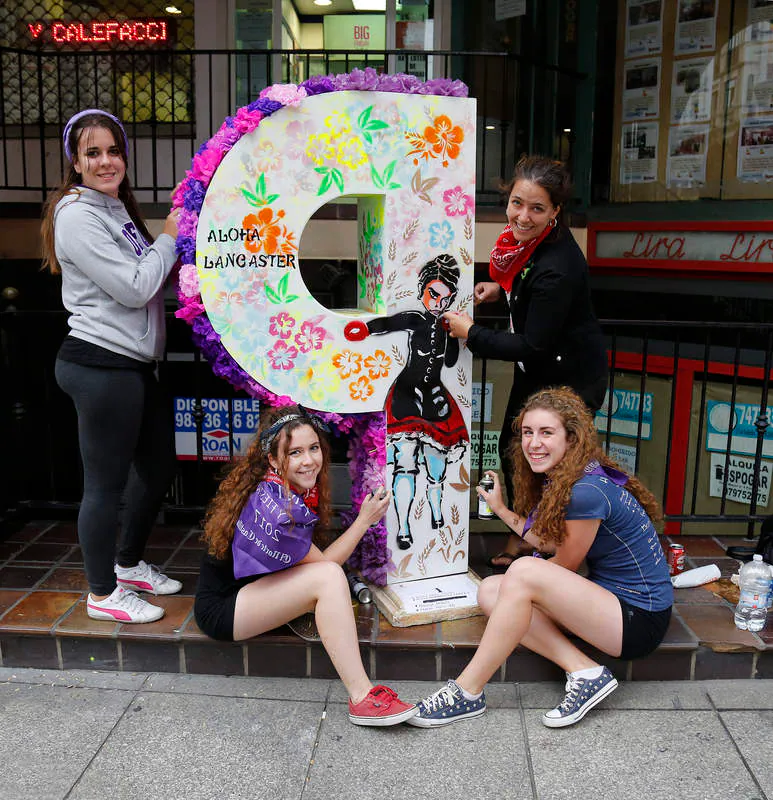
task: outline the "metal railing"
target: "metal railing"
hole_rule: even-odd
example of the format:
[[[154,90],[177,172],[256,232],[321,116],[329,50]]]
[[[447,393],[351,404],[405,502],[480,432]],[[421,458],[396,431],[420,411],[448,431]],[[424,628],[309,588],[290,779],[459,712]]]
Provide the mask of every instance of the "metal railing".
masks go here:
[[[422,79],[449,78],[464,80],[477,103],[477,202],[498,203],[500,179],[509,175],[519,153],[537,151],[568,161],[572,167],[572,135],[584,74],[507,53],[448,51],[409,51],[392,50],[360,52],[312,50],[196,50],[105,52],[53,52],[0,47],[0,201],[40,202],[61,179],[65,165],[60,137],[65,121],[76,111],[90,107],[104,108],[124,120],[132,150],[130,177],[141,202],[167,202],[169,191],[182,178],[199,146],[213,135],[227,116],[257,97],[261,89],[273,83],[298,83],[312,75],[340,73],[370,66],[381,72],[412,72]],[[577,185],[578,196],[587,195],[588,187]]]
[[[773,440],[768,418],[770,381],[773,352],[773,325],[722,323],[603,320],[611,368],[608,401],[596,417],[604,448],[628,469],[635,472],[664,504],[667,533],[724,533],[753,537],[756,523],[768,516]],[[66,331],[66,313],[7,310],[0,313],[2,433],[6,448],[7,477],[0,490],[0,509],[22,508],[29,515],[71,513],[79,501],[81,485],[75,418],[71,402],[56,386],[53,374],[55,354]],[[178,474],[168,499],[167,510],[198,514],[213,494],[222,463],[206,460],[203,442],[204,398],[217,397],[232,401],[240,395],[215,376],[191,345],[187,326],[169,314],[168,354],[160,366],[163,382],[174,396],[193,398],[197,458],[178,462]],[[475,364],[476,379],[485,387],[490,380],[495,395],[509,392],[512,364],[482,360]],[[482,417],[472,427],[482,443],[484,430],[498,431],[502,419]],[[346,441],[336,440],[332,451],[343,476],[346,472]],[[472,475],[484,468],[482,447],[476,464],[473,459]],[[234,452],[234,440],[230,438],[226,452]]]

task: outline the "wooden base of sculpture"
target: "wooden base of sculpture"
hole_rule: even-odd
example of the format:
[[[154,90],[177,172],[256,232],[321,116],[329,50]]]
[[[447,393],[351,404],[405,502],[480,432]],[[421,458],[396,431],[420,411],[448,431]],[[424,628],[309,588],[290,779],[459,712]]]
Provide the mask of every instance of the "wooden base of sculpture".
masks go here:
[[[394,627],[405,627],[474,616],[482,614],[477,602],[477,590],[481,580],[477,574],[469,569],[466,573],[391,584],[384,587],[370,586],[373,599],[379,610]]]

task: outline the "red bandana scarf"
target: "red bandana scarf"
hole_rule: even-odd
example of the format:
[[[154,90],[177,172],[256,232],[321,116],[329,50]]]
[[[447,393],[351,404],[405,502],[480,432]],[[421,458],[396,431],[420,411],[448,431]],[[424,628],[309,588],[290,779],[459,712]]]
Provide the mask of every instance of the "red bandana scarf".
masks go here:
[[[304,492],[296,492],[310,510],[316,513],[319,505],[319,492],[318,487],[315,483],[315,486]],[[264,476],[263,480],[284,486],[286,481],[271,467]]]
[[[536,248],[555,227],[555,221],[551,221],[539,236],[525,242],[517,242],[509,224],[500,235],[491,253],[489,267],[489,275],[495,281],[506,291],[510,291],[514,280],[527,264]]]

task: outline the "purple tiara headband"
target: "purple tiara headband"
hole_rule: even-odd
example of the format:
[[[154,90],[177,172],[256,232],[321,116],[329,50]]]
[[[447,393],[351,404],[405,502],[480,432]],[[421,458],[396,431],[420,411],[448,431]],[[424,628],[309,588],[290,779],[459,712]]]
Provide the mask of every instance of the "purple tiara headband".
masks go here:
[[[73,127],[76,122],[86,116],[93,115],[101,115],[107,117],[116,123],[120,129],[123,135],[123,147],[126,158],[129,158],[128,139],[125,130],[120,120],[115,116],[101,109],[86,109],[77,113],[70,118],[67,123],[64,130],[63,137],[64,149],[67,159],[71,161],[73,156],[69,143],[70,134]]]

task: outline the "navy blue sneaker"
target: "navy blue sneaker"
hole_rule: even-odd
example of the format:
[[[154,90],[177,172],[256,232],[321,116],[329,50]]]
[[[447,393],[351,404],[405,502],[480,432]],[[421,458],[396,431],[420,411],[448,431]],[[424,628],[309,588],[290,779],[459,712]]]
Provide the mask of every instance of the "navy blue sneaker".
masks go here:
[[[462,719],[474,717],[483,714],[486,709],[485,694],[481,693],[480,697],[474,700],[468,700],[464,696],[460,686],[454,680],[449,680],[447,684],[417,704],[419,713],[407,720],[407,724],[419,727],[434,727],[444,725]]]
[[[582,719],[587,712],[613,692],[619,684],[607,667],[603,667],[600,677],[592,679],[577,677],[567,672],[567,680],[565,688],[566,696],[560,705],[544,714],[542,718],[543,723],[549,727],[562,727],[571,725]]]

